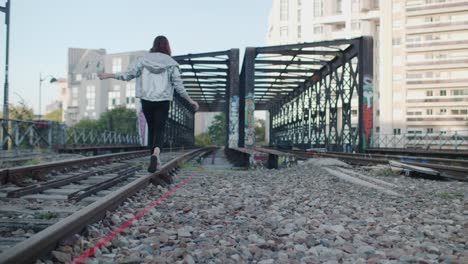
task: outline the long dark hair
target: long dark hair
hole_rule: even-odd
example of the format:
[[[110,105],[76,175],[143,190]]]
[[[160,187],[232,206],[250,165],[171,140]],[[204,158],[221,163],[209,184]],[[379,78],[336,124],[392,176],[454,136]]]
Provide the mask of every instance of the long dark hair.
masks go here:
[[[157,36],[154,40],[152,48],[150,50],[151,53],[158,52],[166,54],[170,56],[171,56],[171,50],[170,45],[168,39],[164,36]]]

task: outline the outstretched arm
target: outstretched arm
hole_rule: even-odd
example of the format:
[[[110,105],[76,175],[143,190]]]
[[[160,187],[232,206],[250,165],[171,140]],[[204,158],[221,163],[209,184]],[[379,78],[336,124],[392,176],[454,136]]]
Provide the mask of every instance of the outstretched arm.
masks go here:
[[[127,71],[123,72],[115,73],[102,73],[98,74],[98,76],[101,80],[104,79],[110,79],[108,78],[116,79],[124,81],[129,81],[141,75],[142,64],[140,59],[138,59],[132,64],[128,67]]]

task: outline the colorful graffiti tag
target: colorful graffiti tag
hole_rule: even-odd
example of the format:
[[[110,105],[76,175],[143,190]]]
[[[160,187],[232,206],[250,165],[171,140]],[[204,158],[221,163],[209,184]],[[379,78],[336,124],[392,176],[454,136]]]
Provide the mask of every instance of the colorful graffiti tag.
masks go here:
[[[239,97],[237,96],[233,96],[230,101],[229,122],[229,140],[228,144],[230,148],[238,147],[239,131],[239,126],[238,122],[239,118]]]
[[[364,129],[364,133],[363,137],[365,140],[363,143],[363,150],[367,149],[372,139],[373,131],[372,132],[373,124],[373,103],[374,99],[373,86],[373,80],[371,76],[365,75],[363,81],[364,79],[363,92],[363,117],[364,123],[363,125]]]
[[[245,146],[248,147],[254,147],[255,143],[255,123],[254,114],[255,108],[254,101],[254,97],[253,93],[249,93],[246,97],[245,102],[246,102],[245,107]]]

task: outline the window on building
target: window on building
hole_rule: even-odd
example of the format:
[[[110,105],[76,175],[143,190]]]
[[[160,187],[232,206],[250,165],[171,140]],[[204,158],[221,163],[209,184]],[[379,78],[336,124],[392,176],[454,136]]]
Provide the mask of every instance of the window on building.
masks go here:
[[[86,110],[93,110],[95,109],[96,93],[95,93],[96,91],[95,86],[86,86],[86,100],[87,98]]]
[[[72,98],[77,98],[78,96],[79,88],[75,86],[73,87],[72,88]]]
[[[393,38],[392,41],[392,45],[395,46],[400,46],[401,44],[401,38]]]
[[[352,117],[353,116],[357,116],[357,110],[351,110]]]
[[[297,4],[299,8],[302,4],[302,0],[297,0]]]
[[[280,0],[280,20],[282,21],[284,21],[288,20],[288,11],[289,7],[288,2],[290,0]]]
[[[112,59],[112,73],[114,73],[121,72],[122,70],[122,58],[118,57]]]
[[[360,27],[361,25],[359,21],[353,20],[351,23],[351,29],[354,30],[360,30]]]
[[[402,80],[403,78],[401,74],[394,74],[393,76],[393,80],[394,82],[398,82]]]
[[[459,114],[459,110],[457,109],[452,109],[451,112],[452,115],[458,115]]]
[[[337,0],[336,5],[336,12],[337,14],[341,14],[342,12],[342,0]]]
[[[392,9],[394,10],[392,11],[396,13],[401,11],[402,9],[402,3],[393,3]]]
[[[298,38],[302,38],[302,29],[300,25],[297,27],[297,36]]]
[[[351,9],[352,7],[352,12],[354,12],[355,13],[360,11],[360,0],[352,0],[352,4]]]
[[[281,27],[280,30],[280,37],[287,37],[288,35],[288,27]]]
[[[302,17],[302,11],[303,10],[299,9],[297,11],[297,22],[300,23],[301,23]]]
[[[427,91],[426,92],[426,96],[428,97],[433,96],[433,91],[431,90]]]
[[[401,129],[399,128],[395,128],[397,129],[393,129],[394,136],[395,135],[400,135],[401,133]]]
[[[314,30],[313,28],[314,34],[322,34],[323,32],[323,26],[314,26]]]
[[[372,8],[375,9],[379,9],[380,5],[380,0],[372,0]]]
[[[440,109],[440,114],[445,114],[447,111],[447,109]]]
[[[440,96],[446,96],[447,94],[446,90],[440,90]]]
[[[75,81],[81,81],[82,79],[82,75],[80,74],[76,74],[75,77]]]
[[[468,113],[468,109],[461,109],[460,112],[461,115],[467,115]]]
[[[323,0],[314,0],[313,5],[314,18],[315,17],[319,17],[323,16]]]
[[[428,115],[432,115],[433,114],[433,110],[431,109],[426,109],[426,114]]]
[[[393,28],[396,29],[401,27],[401,20],[394,20],[393,23]]]
[[[434,132],[433,128],[427,128],[427,133],[433,133]]]
[[[376,133],[379,133],[380,131],[380,127],[378,125],[376,128]]]
[[[120,105],[120,91],[111,91],[110,90],[109,95],[108,107],[110,110],[115,108],[116,106]]]
[[[402,56],[394,56],[393,59],[393,65],[396,66],[401,66],[403,65],[403,61]]]
[[[127,83],[126,90],[126,104],[128,108],[135,108],[135,83]]]
[[[451,90],[451,95],[454,96],[459,96],[468,95],[468,89],[457,89],[455,90]]]

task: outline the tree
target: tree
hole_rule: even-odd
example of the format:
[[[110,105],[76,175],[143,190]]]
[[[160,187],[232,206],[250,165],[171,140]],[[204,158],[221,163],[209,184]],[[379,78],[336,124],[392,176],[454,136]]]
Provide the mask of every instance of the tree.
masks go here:
[[[100,117],[98,121],[99,127],[101,129],[113,131],[120,133],[127,134],[137,134],[137,124],[136,126],[137,118],[136,111],[132,109],[128,109],[124,106],[120,106],[108,111],[103,113]]]
[[[89,130],[99,130],[99,127],[98,120],[94,120],[89,118],[83,118],[77,123],[72,127],[77,128]]]
[[[102,131],[105,130],[113,131],[124,134],[137,134],[137,129],[136,122],[137,120],[136,111],[132,109],[128,109],[123,106],[104,112],[98,120],[86,118],[81,119],[74,127],[79,128]]]
[[[62,109],[58,109],[56,110],[51,112],[47,114],[43,117],[44,120],[48,120],[53,121],[60,122],[64,121],[62,119],[63,110]]]
[[[34,119],[34,114],[32,108],[28,107],[23,101],[19,101],[18,105],[10,105],[9,108],[9,119],[12,119],[24,121],[29,121]]]
[[[265,120],[263,119],[256,119],[255,122],[255,128],[256,142],[259,143],[264,143],[265,141],[265,129],[266,131],[265,124]]]
[[[226,117],[224,113],[220,113],[214,117],[214,119],[208,129],[208,133],[211,138],[213,144],[220,146],[224,145],[226,137]]]
[[[196,146],[204,147],[208,146],[213,145],[212,140],[209,134],[210,133],[204,132],[195,136],[195,142]]]

